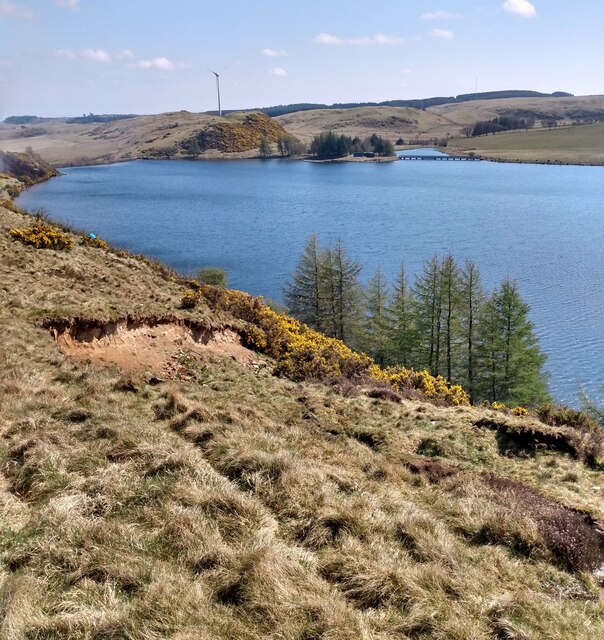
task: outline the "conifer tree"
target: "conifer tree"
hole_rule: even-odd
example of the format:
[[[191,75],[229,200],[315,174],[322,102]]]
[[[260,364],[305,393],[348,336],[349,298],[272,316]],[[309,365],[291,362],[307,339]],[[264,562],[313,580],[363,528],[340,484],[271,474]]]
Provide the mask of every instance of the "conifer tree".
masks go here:
[[[442,311],[442,272],[440,262],[435,256],[425,263],[422,274],[417,277],[413,289],[413,293],[415,301],[415,313],[418,332],[418,366],[427,368],[432,375],[438,375],[440,371],[440,358]]]
[[[409,367],[413,365],[417,339],[413,312],[414,300],[409,288],[404,266],[401,265],[393,286],[392,295],[386,310],[387,318],[387,327],[389,342],[389,362]]]
[[[358,335],[361,311],[361,290],[358,278],[361,268],[357,262],[347,256],[342,241],[338,240],[335,246],[328,249],[326,253],[323,269],[326,295],[326,324],[328,328],[328,334],[353,346]]]
[[[481,282],[480,274],[474,262],[467,260],[460,274],[459,306],[460,310],[460,333],[462,348],[462,352],[460,356],[461,364],[461,381],[473,402],[476,397],[476,386],[478,367],[477,340],[477,324],[485,298],[485,294]]]
[[[445,359],[446,371],[445,376],[449,381],[453,381],[453,370],[459,361],[457,350],[457,346],[459,333],[458,324],[459,282],[459,270],[452,255],[449,254],[442,259],[441,268],[441,288],[443,321],[443,350]]]
[[[291,277],[284,290],[284,299],[290,313],[300,321],[319,331],[326,330],[325,317],[326,313],[325,304],[326,295],[324,278],[325,260],[325,251],[320,247],[316,234],[312,234],[307,241],[301,258],[294,273]]]
[[[266,136],[263,136],[260,141],[259,150],[259,154],[264,158],[270,157],[272,152],[270,144]]]
[[[338,241],[335,246],[324,249],[320,247],[316,235],[313,234],[306,243],[303,254],[294,273],[284,289],[284,299],[291,315],[313,328],[353,345],[358,337],[361,317],[361,289],[358,279],[361,265],[347,256],[342,242]]]
[[[385,364],[389,354],[389,339],[387,309],[388,295],[388,288],[381,269],[379,266],[368,283],[365,293],[365,316],[363,326],[362,338],[360,344],[363,350],[381,365]]]
[[[506,279],[485,304],[481,326],[481,347],[487,364],[486,369],[484,391],[489,401],[499,401],[508,404],[535,405],[548,399],[546,376],[542,369],[546,359],[539,346],[532,323],[528,318],[529,307],[520,297],[516,283]]]

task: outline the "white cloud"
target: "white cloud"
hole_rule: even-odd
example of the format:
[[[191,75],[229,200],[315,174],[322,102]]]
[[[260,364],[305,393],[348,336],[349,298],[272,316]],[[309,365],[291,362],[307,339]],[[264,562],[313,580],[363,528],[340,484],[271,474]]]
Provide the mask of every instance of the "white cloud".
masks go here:
[[[154,69],[166,71],[172,71],[175,67],[174,63],[168,59],[164,57],[158,57],[153,59],[147,60],[139,60],[135,66],[142,69]]]
[[[55,4],[63,8],[73,10],[78,10],[80,7],[80,0],[55,0]]]
[[[103,63],[110,63],[112,58],[109,53],[102,49],[84,49],[81,53],[84,58],[91,61]]]
[[[279,77],[286,77],[289,75],[287,71],[281,67],[275,67],[268,72],[272,74]]]
[[[427,12],[420,15],[420,20],[443,20],[459,18],[460,14],[447,11],[439,10]]]
[[[341,37],[326,33],[318,33],[313,39],[314,43],[329,45],[399,45],[403,43],[403,39],[402,38],[379,33],[372,36],[363,36],[351,38],[341,38]]]
[[[262,51],[263,55],[267,56],[268,57],[279,57],[286,56],[287,52],[283,50],[279,50],[270,48],[264,48]]]
[[[0,0],[0,17],[4,16],[25,19],[32,19],[36,17],[35,12],[25,6],[14,3],[9,0]]]
[[[53,56],[60,59],[70,60],[74,60],[76,58],[76,54],[71,50],[65,49],[61,49],[54,52]]]
[[[430,35],[436,38],[447,40],[452,40],[454,37],[454,32],[447,30],[435,28],[431,30]]]
[[[115,56],[116,59],[123,60],[128,59],[132,59],[134,56],[133,52],[129,49],[126,48],[119,51]]]
[[[130,66],[134,68],[158,70],[163,71],[171,71],[177,69],[186,69],[192,67],[189,64],[175,63],[167,58],[162,56],[151,59],[142,59],[131,65]]]
[[[508,12],[524,17],[528,18],[535,17],[537,14],[535,6],[527,0],[506,0],[503,4],[503,8]]]

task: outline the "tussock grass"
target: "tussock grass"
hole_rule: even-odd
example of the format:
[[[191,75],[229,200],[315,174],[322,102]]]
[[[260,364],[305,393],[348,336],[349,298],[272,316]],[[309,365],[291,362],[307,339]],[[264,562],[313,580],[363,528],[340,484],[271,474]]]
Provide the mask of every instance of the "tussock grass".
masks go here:
[[[76,244],[68,257],[51,250],[36,252],[0,233],[0,330],[0,637],[10,640],[193,639],[267,638],[343,640],[405,638],[451,640],[507,638],[600,639],[604,634],[603,590],[591,572],[597,523],[603,521],[602,472],[561,449],[537,447],[532,456],[502,455],[495,430],[475,427],[480,419],[501,420],[501,415],[488,409],[440,407],[406,399],[397,402],[361,394],[348,397],[331,387],[279,379],[217,356],[206,359],[200,378],[166,382],[112,368],[68,361],[39,320],[48,317],[114,318],[172,313],[209,325],[233,321],[201,304],[193,312],[178,311],[180,288],[140,261]],[[586,545],[555,537],[579,520],[585,524]],[[4,229],[24,223],[20,213],[0,209],[0,224]],[[521,425],[523,418],[505,416],[507,423]]]

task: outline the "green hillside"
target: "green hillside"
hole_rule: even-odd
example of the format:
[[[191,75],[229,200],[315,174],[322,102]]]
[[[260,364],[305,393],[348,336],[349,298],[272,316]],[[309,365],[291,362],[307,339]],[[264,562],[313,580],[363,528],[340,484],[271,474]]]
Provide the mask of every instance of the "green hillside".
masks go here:
[[[536,129],[528,131],[513,131],[474,138],[459,138],[450,142],[452,148],[474,152],[483,158],[520,162],[561,163],[595,165],[604,164],[604,122],[588,125],[559,127],[554,129]]]

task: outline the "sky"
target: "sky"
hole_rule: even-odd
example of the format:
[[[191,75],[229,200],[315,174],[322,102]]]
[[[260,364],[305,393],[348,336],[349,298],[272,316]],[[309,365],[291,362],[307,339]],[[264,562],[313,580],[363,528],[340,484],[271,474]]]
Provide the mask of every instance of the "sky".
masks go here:
[[[210,68],[220,73],[223,109],[249,108],[301,102],[333,103],[418,98],[507,89],[530,89],[546,92],[567,91],[576,95],[604,94],[604,37],[604,0],[373,0],[372,4],[364,0],[228,0],[0,0],[0,120],[9,115],[72,116],[87,113],[155,113],[185,109],[194,112],[216,109],[216,84]]]

